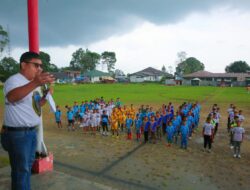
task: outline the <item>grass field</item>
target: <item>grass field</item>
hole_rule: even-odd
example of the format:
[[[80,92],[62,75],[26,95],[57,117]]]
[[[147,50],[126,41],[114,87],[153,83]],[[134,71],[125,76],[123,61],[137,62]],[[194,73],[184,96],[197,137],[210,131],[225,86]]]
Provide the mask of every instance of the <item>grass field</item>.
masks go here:
[[[156,84],[144,84],[93,84],[71,85],[54,85],[54,98],[57,104],[62,105],[71,104],[75,101],[78,101],[79,103],[84,100],[91,100],[102,96],[106,99],[110,99],[113,98],[114,100],[119,96],[124,104],[128,104],[132,103],[136,105],[145,104],[161,105],[163,103],[167,103],[170,101],[177,103],[181,103],[184,101],[190,101],[192,102],[197,101],[201,102],[204,101],[208,101],[212,103],[216,103],[227,106],[231,103],[241,106],[245,107],[250,106],[250,94],[247,94],[245,89],[242,87],[227,88],[213,87],[201,87],[179,86],[168,86]],[[0,102],[1,108],[3,105],[3,92],[0,95]]]
[[[175,86],[167,86],[156,84],[86,84],[82,85],[56,85],[54,88],[54,98],[57,104],[60,105],[63,113],[63,123],[64,127],[61,131],[55,127],[54,116],[49,110],[49,108],[46,104],[43,111],[45,143],[50,151],[52,151],[55,157],[55,170],[61,171],[76,177],[84,178],[113,187],[117,189],[146,189],[150,190],[157,189],[225,189],[229,190],[240,189],[250,189],[250,140],[249,136],[250,124],[250,96],[244,88],[197,87]],[[132,103],[137,107],[142,104],[152,106],[155,110],[160,108],[163,103],[173,102],[175,108],[185,101],[199,101],[202,105],[200,126],[203,124],[207,115],[210,111],[213,104],[217,103],[220,108],[222,117],[218,134],[213,145],[213,150],[211,154],[202,152],[202,146],[203,140],[201,136],[201,130],[200,128],[189,143],[189,149],[186,151],[181,150],[178,145],[167,149],[163,141],[155,145],[151,144],[143,145],[134,141],[128,142],[125,138],[125,134],[121,134],[119,139],[108,137],[83,135],[82,131],[78,130],[74,132],[67,132],[64,105],[73,105],[74,100],[80,102],[86,100],[91,100],[102,96],[107,100],[111,98],[115,99],[119,96],[123,104],[129,105]],[[238,109],[242,109],[246,119],[244,126],[246,130],[246,135],[245,140],[242,146],[242,159],[233,159],[231,150],[228,146],[228,135],[226,129],[227,112],[226,111],[230,103],[235,104]],[[3,95],[1,92],[0,97],[0,119],[2,122],[3,114]],[[6,154],[0,149],[0,161],[4,160],[4,166],[7,163],[5,158]],[[48,186],[40,189],[49,189]]]
[[[230,88],[208,87],[203,87],[171,86],[167,86],[156,84],[90,84],[86,85],[58,85],[54,87],[55,89],[54,98],[58,104],[62,105],[67,104],[73,103],[74,100],[80,102],[84,100],[90,100],[102,96],[107,99],[120,97],[124,104],[128,104],[132,103],[136,105],[143,104],[149,104],[160,105],[163,103],[167,103],[170,101],[177,103],[181,103],[184,101],[207,101],[217,103],[221,105],[234,103],[240,106],[245,106],[250,105],[250,95],[246,93],[245,88]]]

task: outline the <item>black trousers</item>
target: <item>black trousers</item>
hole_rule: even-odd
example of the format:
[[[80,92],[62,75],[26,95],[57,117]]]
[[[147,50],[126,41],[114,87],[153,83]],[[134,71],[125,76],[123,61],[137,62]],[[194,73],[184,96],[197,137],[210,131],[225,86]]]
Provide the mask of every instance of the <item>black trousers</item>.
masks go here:
[[[219,123],[216,123],[215,125],[214,132],[214,136],[215,136],[218,130]]]
[[[103,132],[106,131],[108,131],[108,123],[104,122],[102,124]]]
[[[228,117],[227,126],[228,132],[230,132],[230,123],[231,125],[230,117]]]
[[[162,123],[162,130],[164,136],[166,133],[166,123]]]
[[[208,144],[208,148],[211,149],[212,145],[212,139],[210,135],[204,135],[204,148],[206,148]]]
[[[145,143],[148,142],[148,131],[144,131],[144,141]]]

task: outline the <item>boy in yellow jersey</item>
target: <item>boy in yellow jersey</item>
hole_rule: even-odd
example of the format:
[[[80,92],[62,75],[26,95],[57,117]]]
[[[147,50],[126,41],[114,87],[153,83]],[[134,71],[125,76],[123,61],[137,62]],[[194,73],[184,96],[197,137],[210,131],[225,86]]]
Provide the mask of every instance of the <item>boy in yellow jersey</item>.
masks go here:
[[[126,116],[128,113],[128,109],[126,105],[124,105],[122,109],[122,111]]]
[[[121,130],[122,132],[123,130],[125,125],[125,121],[124,116],[125,115],[122,109],[119,109],[118,114],[118,118],[119,126]]]
[[[118,122],[118,127],[122,130],[123,130],[122,121],[122,113],[121,108],[118,108],[116,114],[117,112]]]
[[[124,112],[122,115],[122,126],[125,127],[127,116]]]
[[[113,111],[110,118],[111,128],[112,132],[112,136],[113,138],[116,131],[117,137],[119,136],[118,127],[118,117],[114,111]]]
[[[133,108],[133,104],[131,104],[129,111],[129,113],[133,121],[135,120],[136,112],[134,106]]]

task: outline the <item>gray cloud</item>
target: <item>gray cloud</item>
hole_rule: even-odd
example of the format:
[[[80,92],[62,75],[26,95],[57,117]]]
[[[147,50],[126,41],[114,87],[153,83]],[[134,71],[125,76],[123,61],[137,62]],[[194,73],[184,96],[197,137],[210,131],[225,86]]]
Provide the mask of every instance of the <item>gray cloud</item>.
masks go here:
[[[39,0],[40,38],[40,42],[41,46],[60,46],[73,44],[77,45],[82,44],[88,44],[95,41],[100,40],[115,34],[124,33],[134,28],[140,20],[147,20],[156,24],[174,23],[180,21],[192,12],[201,12],[208,11],[214,8],[224,6],[228,6],[239,9],[248,9],[250,6],[250,2],[246,0],[179,0],[93,0]],[[8,24],[10,31],[11,41],[11,45],[15,47],[20,46],[27,46],[28,42],[27,25],[27,4],[26,0],[20,0],[16,1],[12,0],[1,0],[0,9],[0,24],[6,27]]]

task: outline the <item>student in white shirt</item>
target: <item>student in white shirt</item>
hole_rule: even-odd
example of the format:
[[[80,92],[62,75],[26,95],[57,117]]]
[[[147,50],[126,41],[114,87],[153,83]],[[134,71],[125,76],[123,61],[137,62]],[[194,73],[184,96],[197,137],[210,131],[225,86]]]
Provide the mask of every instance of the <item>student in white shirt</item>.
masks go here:
[[[211,152],[212,144],[212,140],[214,131],[214,127],[211,123],[211,119],[212,118],[208,117],[204,125],[203,124],[203,129],[202,133],[204,138],[204,152],[206,149],[208,144],[208,152]]]
[[[237,126],[232,129],[233,136],[234,146],[234,157],[241,158],[240,151],[241,143],[243,142],[245,130],[242,126],[241,128],[241,121],[237,121]]]
[[[41,123],[41,108],[46,102],[45,95],[41,97],[39,93],[40,89],[40,86],[54,82],[54,77],[48,73],[42,73],[42,61],[38,53],[30,52],[22,53],[20,60],[20,72],[8,78],[4,85],[4,101],[5,105],[3,126],[1,132],[1,143],[3,147],[9,154],[11,169],[11,183],[12,189],[30,189],[30,177],[32,164],[34,160],[37,140],[37,136],[35,128]]]

